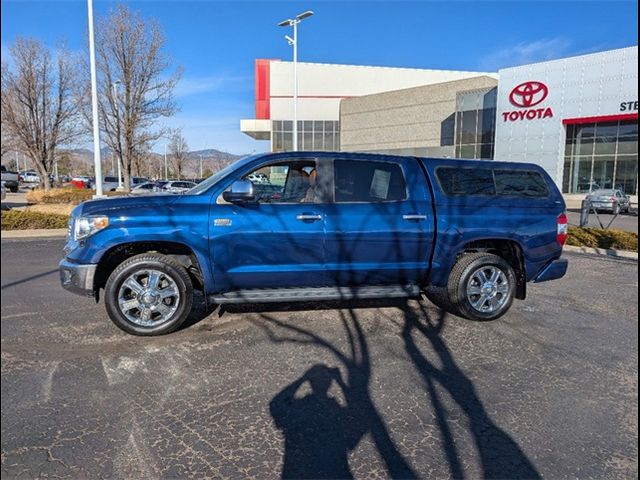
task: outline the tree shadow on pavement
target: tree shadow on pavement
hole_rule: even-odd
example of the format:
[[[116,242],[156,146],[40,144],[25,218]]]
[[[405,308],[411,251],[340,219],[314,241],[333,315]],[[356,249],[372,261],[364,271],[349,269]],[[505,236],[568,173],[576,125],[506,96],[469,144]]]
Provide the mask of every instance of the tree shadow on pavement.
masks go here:
[[[18,285],[24,284],[43,277],[54,274],[59,272],[58,268],[56,268],[51,270],[33,275],[1,286],[0,289],[3,290],[14,287]]]
[[[341,323],[344,329],[348,346],[348,352],[343,352],[336,346],[310,330],[297,325],[283,322],[265,313],[260,313],[260,319],[253,322],[264,330],[269,339],[274,343],[289,343],[322,348],[331,353],[346,371],[346,381],[343,381],[339,372],[324,365],[317,365],[308,370],[306,374],[283,389],[271,402],[271,412],[275,423],[285,437],[285,449],[282,478],[353,478],[347,460],[348,452],[354,450],[365,433],[369,433],[391,478],[417,478],[416,474],[395,444],[370,395],[371,365],[369,347],[360,323],[353,309],[339,311]],[[327,391],[334,380],[345,399],[346,406],[338,408],[332,399],[327,398]],[[312,393],[300,400],[294,400],[295,393],[307,380],[311,385]]]
[[[288,343],[321,348],[331,353],[347,374],[344,381],[338,369],[320,363],[310,367],[305,374],[287,386],[271,400],[270,409],[274,422],[285,438],[285,449],[282,474],[283,478],[349,478],[353,476],[349,468],[347,454],[356,448],[363,436],[369,433],[390,478],[419,478],[417,474],[396,445],[371,395],[370,386],[372,371],[370,349],[360,321],[356,313],[357,308],[396,307],[401,313],[401,336],[410,365],[419,373],[436,421],[451,478],[465,478],[465,473],[454,433],[449,426],[448,412],[438,386],[442,387],[467,418],[470,432],[476,447],[484,478],[541,478],[539,473],[515,441],[491,420],[472,382],[457,364],[441,333],[446,321],[446,312],[437,309],[435,314],[428,312],[422,299],[413,306],[406,300],[342,301],[343,310],[338,310],[348,345],[346,352],[313,331],[294,322],[284,322],[269,313],[283,311],[321,310],[337,308],[336,302],[320,302],[312,304],[276,304],[228,306],[226,312],[255,312],[260,316],[253,323],[263,329],[272,343]],[[334,382],[347,405],[341,406],[327,393]],[[296,395],[306,382],[312,392],[299,399]],[[433,352],[434,358],[430,359],[425,351]]]
[[[429,397],[443,441],[443,446],[451,477],[462,479],[464,475],[453,434],[448,425],[446,408],[436,389],[436,383],[444,388],[453,400],[462,410],[467,418],[469,427],[479,455],[482,468],[482,477],[492,479],[541,478],[538,472],[514,440],[491,420],[478,395],[472,382],[457,365],[449,348],[440,334],[445,324],[446,312],[440,310],[436,318],[431,318],[421,300],[415,310],[407,303],[403,309],[404,321],[402,328],[402,336],[407,354],[423,380],[425,389]],[[437,357],[442,368],[437,368],[419,347],[415,337],[426,339]]]

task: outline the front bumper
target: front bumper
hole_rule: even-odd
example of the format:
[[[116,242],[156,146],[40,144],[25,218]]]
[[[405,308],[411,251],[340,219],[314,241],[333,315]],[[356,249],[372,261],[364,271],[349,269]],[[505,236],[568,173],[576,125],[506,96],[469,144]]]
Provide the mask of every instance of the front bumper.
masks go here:
[[[566,259],[560,258],[549,263],[538,275],[535,279],[533,283],[539,283],[547,281],[555,280],[564,277],[568,269],[568,260]]]
[[[77,264],[63,259],[59,264],[60,281],[63,288],[74,293],[85,296],[94,296],[94,280],[97,264]]]

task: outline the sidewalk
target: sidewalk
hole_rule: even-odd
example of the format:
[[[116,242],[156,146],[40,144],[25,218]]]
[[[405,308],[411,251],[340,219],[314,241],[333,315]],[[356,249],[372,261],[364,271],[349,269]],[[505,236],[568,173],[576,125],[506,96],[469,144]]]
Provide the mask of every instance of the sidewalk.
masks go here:
[[[65,227],[65,229],[43,229],[21,230],[9,230],[0,232],[0,239],[11,239],[34,238],[66,237],[68,231]]]

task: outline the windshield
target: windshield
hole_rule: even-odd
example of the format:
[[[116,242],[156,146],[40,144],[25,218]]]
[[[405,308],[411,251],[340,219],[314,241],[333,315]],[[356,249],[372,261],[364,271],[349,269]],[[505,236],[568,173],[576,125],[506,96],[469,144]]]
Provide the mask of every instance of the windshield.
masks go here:
[[[607,196],[614,195],[616,191],[612,190],[594,190],[591,195],[594,196]]]
[[[195,195],[203,193],[240,166],[258,157],[258,155],[243,157],[219,171],[215,173],[199,184],[187,191],[186,194]]]

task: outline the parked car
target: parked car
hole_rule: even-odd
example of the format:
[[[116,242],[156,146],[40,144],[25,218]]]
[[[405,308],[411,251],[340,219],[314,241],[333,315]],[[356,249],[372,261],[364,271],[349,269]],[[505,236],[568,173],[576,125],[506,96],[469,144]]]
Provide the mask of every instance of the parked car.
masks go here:
[[[626,195],[620,190],[608,189],[610,190],[596,190],[585,198],[591,202],[591,206],[597,211],[607,211],[616,214],[625,213],[629,213],[631,206],[631,200],[630,196]]]
[[[189,181],[185,181],[179,180],[177,181],[169,181],[165,183],[160,187],[160,191],[171,193],[184,193],[196,186],[196,183]]]
[[[111,191],[115,191],[117,189],[119,184],[117,176],[104,176],[103,183],[102,187],[105,192]],[[142,177],[138,177],[132,176],[130,179],[130,184],[132,188],[138,185],[140,185],[149,181],[147,178]],[[124,179],[122,183],[124,184]]]
[[[259,172],[255,172],[250,174],[245,178],[255,184],[265,184],[269,183],[269,178],[263,173]]]
[[[34,171],[26,171],[22,173],[22,181],[25,183],[40,183],[41,179],[38,173]]]
[[[70,184],[76,188],[84,189],[88,189],[92,188],[92,181],[90,177],[86,176],[78,176],[71,178],[70,183]]]
[[[156,192],[159,190],[155,182],[146,182],[136,186],[131,189],[131,194],[136,195],[151,194]]]
[[[18,172],[9,171],[4,164],[1,167],[1,180],[4,186],[8,189],[13,193],[18,192],[19,186],[19,176]]]
[[[249,156],[220,171],[184,195],[160,195],[93,200],[82,203],[72,211],[66,254],[59,267],[62,287],[79,294],[104,298],[108,315],[119,328],[136,335],[156,335],[173,331],[187,319],[199,289],[210,303],[283,302],[407,297],[428,296],[452,314],[475,320],[493,320],[507,313],[514,300],[526,298],[527,282],[543,282],[564,277],[569,263],[561,257],[568,230],[564,199],[552,179],[542,168],[534,164],[405,157],[367,154],[312,152],[294,152]],[[274,167],[287,171],[281,197],[256,200],[253,183],[243,179],[253,171]]]
[[[118,177],[116,176],[104,176],[103,179],[102,188],[104,192],[115,191],[117,188],[119,184]]]

